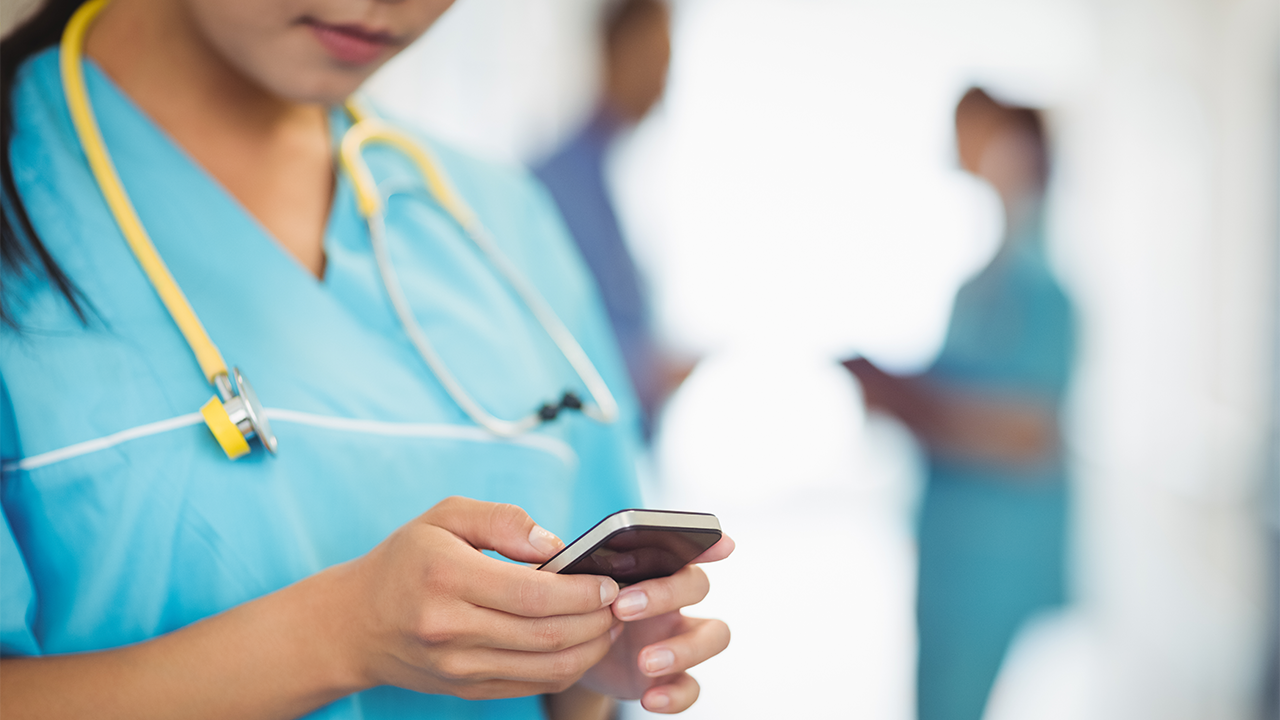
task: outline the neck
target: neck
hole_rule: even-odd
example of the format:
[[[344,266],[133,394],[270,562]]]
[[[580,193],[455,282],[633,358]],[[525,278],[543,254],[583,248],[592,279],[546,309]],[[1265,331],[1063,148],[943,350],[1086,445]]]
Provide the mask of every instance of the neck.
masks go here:
[[[314,275],[324,273],[323,235],[335,179],[326,108],[317,104],[293,102],[272,94],[236,69],[208,42],[182,3],[165,0],[115,0],[103,12],[89,36],[86,51],[116,84],[250,214],[280,245]]]
[[[1005,235],[1003,244],[1006,249],[1025,243],[1029,234],[1032,230],[1034,224],[1038,222],[1041,209],[1041,199],[1038,194],[1027,192],[1010,194],[1001,192],[1001,197],[1005,212]]]
[[[1030,199],[1024,195],[1013,195],[1001,193],[1001,199],[1004,210],[1005,222],[1008,234],[1015,234],[1024,228],[1034,213],[1034,209]]]
[[[589,122],[592,132],[607,140],[619,133],[619,132],[629,124],[618,113],[606,97],[600,104]]]
[[[601,106],[610,118],[615,129],[637,124],[647,112],[647,108],[639,107],[639,102],[634,98],[635,93],[628,91],[623,82],[615,78],[616,71],[607,72],[607,77],[602,90],[602,99]]]

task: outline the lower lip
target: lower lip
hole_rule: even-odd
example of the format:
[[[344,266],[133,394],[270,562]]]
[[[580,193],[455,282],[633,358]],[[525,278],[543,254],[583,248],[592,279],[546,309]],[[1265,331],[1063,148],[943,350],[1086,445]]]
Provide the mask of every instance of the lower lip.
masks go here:
[[[319,42],[332,57],[342,63],[352,65],[365,65],[377,59],[383,52],[387,46],[383,43],[363,38],[328,27],[320,25],[313,25],[312,30]]]

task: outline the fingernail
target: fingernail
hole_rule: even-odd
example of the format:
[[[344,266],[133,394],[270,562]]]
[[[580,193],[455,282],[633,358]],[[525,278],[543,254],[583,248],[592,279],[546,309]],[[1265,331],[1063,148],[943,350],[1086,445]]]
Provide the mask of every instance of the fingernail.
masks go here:
[[[642,591],[637,590],[621,594],[614,602],[617,615],[622,618],[631,617],[637,615],[645,610],[648,604],[648,599],[646,594]]]
[[[643,667],[646,674],[653,675],[659,674],[670,668],[674,662],[674,654],[671,650],[664,648],[659,648],[646,653],[643,663]]]
[[[617,639],[622,633],[626,626],[619,624],[610,629],[610,637],[611,641],[616,641]]]
[[[656,693],[649,696],[644,704],[645,708],[651,710],[658,710],[665,709],[670,703],[670,698],[666,694],[660,693]]]
[[[615,581],[609,578],[601,580],[600,591],[601,602],[602,606],[606,606],[613,602],[614,598],[618,595],[619,589]]]
[[[563,543],[557,536],[535,524],[529,535],[529,543],[540,552],[549,555],[557,552],[564,547]]]

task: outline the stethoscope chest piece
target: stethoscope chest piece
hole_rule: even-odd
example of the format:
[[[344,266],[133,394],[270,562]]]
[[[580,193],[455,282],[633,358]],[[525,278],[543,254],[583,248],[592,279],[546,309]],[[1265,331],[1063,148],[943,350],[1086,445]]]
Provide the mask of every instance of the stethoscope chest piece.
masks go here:
[[[240,457],[250,452],[248,440],[256,437],[267,450],[274,454],[278,443],[267,419],[266,414],[253,389],[238,368],[234,368],[230,376],[220,375],[214,380],[223,399],[214,396],[200,410],[207,425],[224,451],[231,460]]]

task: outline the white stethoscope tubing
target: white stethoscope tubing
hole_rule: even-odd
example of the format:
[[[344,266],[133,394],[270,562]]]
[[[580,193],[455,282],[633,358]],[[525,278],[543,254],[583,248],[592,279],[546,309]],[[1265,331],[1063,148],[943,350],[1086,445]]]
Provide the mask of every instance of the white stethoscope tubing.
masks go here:
[[[523,434],[542,424],[543,420],[536,412],[516,421],[498,418],[487,411],[468,394],[440,357],[418,323],[403,291],[386,246],[384,215],[394,191],[384,196],[380,212],[371,213],[367,219],[374,256],[383,285],[404,331],[417,352],[455,403],[475,422],[497,436],[509,438]],[[618,406],[607,385],[572,334],[541,295],[530,285],[497,247],[477,220],[469,224],[458,223],[463,232],[470,238],[519,297],[552,340],[581,379],[595,402],[582,405],[581,412],[599,423],[612,423],[618,416]]]

